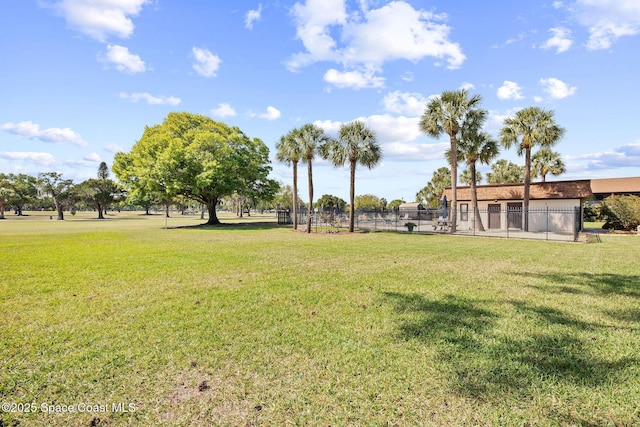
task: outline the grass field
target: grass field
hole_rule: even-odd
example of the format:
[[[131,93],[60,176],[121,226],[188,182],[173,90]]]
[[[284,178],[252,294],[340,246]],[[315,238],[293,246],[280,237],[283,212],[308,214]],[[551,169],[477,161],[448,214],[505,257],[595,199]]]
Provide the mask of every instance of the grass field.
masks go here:
[[[558,426],[640,426],[640,236],[603,235],[599,244],[528,241],[401,233],[303,234],[262,222],[211,228],[170,228],[202,222],[195,217],[165,219],[122,213],[100,222],[81,214],[59,223],[42,214],[17,219],[10,213],[0,224],[0,380],[0,426],[178,425],[183,426],[307,425],[312,426]]]

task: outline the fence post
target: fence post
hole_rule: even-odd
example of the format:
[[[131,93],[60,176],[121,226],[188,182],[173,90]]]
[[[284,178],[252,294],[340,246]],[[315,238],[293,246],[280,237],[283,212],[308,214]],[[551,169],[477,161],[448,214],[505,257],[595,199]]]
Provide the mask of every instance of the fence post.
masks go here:
[[[546,239],[548,242],[549,232],[549,208],[547,205],[546,210]]]
[[[506,229],[507,233],[506,234],[508,240],[509,236],[509,209],[507,204],[507,208],[505,212],[506,218],[505,217],[506,221],[505,220]],[[501,214],[501,221],[503,219]]]
[[[579,227],[581,211],[581,207],[574,206],[574,211],[574,242],[578,240],[579,234]]]

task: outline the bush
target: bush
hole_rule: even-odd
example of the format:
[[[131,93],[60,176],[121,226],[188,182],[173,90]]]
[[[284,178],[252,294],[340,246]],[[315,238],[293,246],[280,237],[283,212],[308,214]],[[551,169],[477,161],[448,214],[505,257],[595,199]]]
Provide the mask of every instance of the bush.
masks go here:
[[[589,222],[593,222],[598,221],[602,219],[600,209],[600,205],[593,203],[585,203],[583,208],[584,216],[584,220]]]
[[[619,230],[636,230],[640,223],[640,197],[634,196],[609,196],[602,202],[601,212],[606,222],[603,228]]]

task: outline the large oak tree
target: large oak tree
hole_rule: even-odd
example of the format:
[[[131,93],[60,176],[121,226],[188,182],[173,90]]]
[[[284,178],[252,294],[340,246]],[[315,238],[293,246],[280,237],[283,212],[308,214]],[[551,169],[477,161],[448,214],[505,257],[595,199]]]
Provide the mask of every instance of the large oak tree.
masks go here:
[[[183,112],[174,112],[169,114],[161,124],[145,128],[142,136],[129,153],[119,153],[115,158],[114,172],[127,186],[142,189],[141,193],[161,195],[163,199],[182,196],[206,205],[209,215],[207,225],[220,224],[215,208],[222,198],[236,193],[254,199],[272,199],[278,187],[277,183],[267,177],[271,170],[268,147],[258,138],[250,138],[239,129],[200,115]]]

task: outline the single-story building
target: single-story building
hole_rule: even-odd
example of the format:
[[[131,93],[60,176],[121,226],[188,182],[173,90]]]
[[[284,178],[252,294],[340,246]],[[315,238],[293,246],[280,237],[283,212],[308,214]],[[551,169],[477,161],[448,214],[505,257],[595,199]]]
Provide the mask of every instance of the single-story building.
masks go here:
[[[628,177],[626,178],[592,179],[591,182],[591,189],[594,197],[594,201],[601,201],[611,195],[631,195],[640,196],[640,177]]]
[[[479,230],[479,220],[486,230],[521,230],[526,229],[524,222],[528,218],[528,232],[548,232],[571,233],[583,227],[582,208],[583,201],[594,198],[591,188],[591,180],[576,180],[570,181],[536,182],[530,184],[529,213],[523,212],[524,183],[489,185],[477,185],[478,215],[474,215],[473,207],[471,203],[471,188],[467,186],[457,188],[457,230]],[[450,202],[452,198],[451,187],[447,187],[443,194]]]

